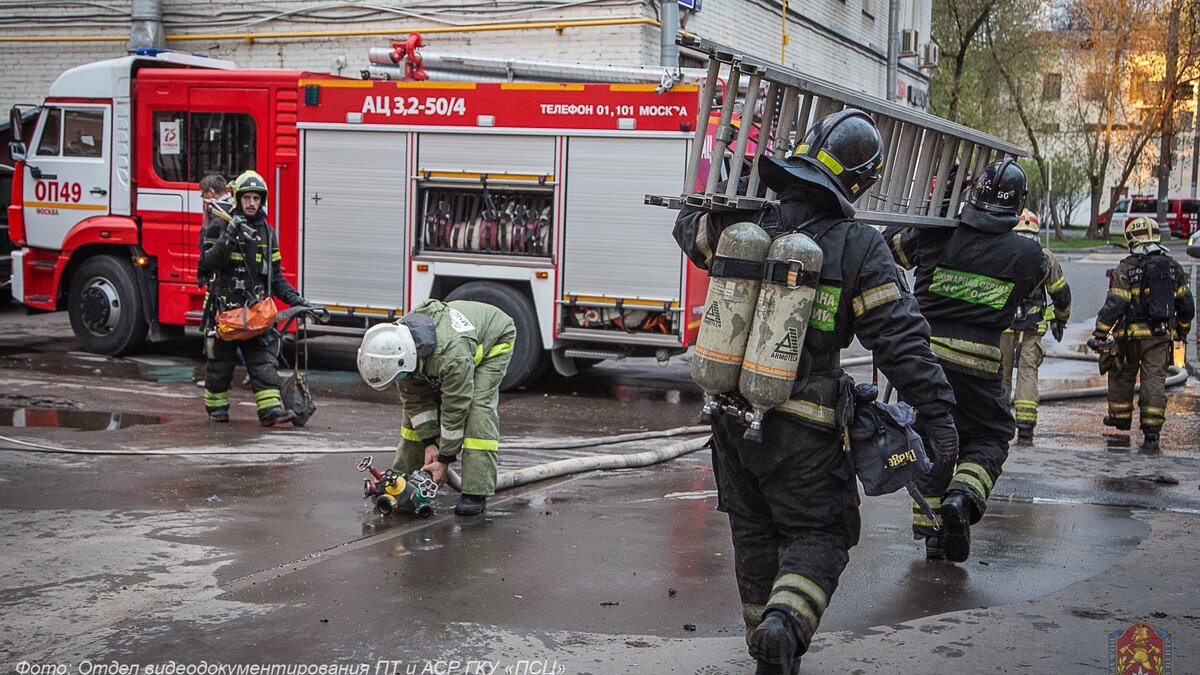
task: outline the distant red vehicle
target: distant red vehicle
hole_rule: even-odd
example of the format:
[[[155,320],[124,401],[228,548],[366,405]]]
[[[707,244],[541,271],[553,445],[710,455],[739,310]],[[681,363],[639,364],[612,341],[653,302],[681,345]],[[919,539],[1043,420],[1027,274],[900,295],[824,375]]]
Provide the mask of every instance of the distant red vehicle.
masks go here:
[[[1200,226],[1200,200],[1192,199],[1168,198],[1167,219],[1170,237],[1186,238],[1197,231]],[[1122,231],[1128,219],[1145,216],[1153,218],[1157,215],[1158,200],[1152,196],[1136,196],[1131,199],[1123,197],[1111,211],[1100,214],[1098,221],[1101,226],[1105,225],[1111,216],[1115,231]]]

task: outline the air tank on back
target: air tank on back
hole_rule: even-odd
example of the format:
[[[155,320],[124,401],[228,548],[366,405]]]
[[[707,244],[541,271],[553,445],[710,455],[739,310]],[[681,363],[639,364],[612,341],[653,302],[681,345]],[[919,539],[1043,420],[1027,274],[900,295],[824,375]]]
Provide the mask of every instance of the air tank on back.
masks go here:
[[[759,293],[739,380],[739,391],[752,408],[744,438],[755,441],[762,441],[762,422],[765,412],[789,400],[797,371],[823,261],[822,251],[810,237],[800,232],[780,237],[773,242],[767,255],[763,282]]]
[[[771,239],[763,229],[751,222],[739,222],[727,227],[721,234],[715,255],[709,262],[709,284],[705,302],[705,308],[691,363],[692,378],[705,393],[705,404],[700,415],[701,422],[710,423],[720,402],[716,397],[737,390],[745,348],[750,335],[755,307],[762,279],[762,264],[771,245]]]

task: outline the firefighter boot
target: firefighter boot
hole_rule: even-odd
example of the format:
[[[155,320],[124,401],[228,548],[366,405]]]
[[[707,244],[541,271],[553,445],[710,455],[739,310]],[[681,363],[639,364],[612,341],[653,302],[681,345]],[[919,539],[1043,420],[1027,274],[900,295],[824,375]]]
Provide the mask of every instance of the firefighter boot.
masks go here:
[[[486,496],[467,494],[464,493],[457,504],[454,509],[454,513],[459,516],[473,516],[483,513],[486,503]]]
[[[966,495],[956,491],[948,494],[942,501],[940,512],[943,525],[943,533],[942,540],[946,558],[954,562],[963,562],[968,559],[970,551],[970,503]]]
[[[1142,446],[1143,449],[1149,451],[1158,451],[1160,447],[1159,445],[1160,431],[1159,429],[1143,429],[1144,438]]]
[[[261,426],[266,427],[279,427],[291,422],[297,418],[296,413],[281,406],[277,406],[264,410],[259,414],[259,418]]]
[[[220,423],[227,423],[229,420],[229,394],[228,390],[216,392],[210,390],[206,387],[204,391],[204,400],[206,413],[212,421]]]
[[[946,556],[941,534],[936,534],[925,537],[926,553],[926,559],[931,560],[944,560]]]
[[[1033,427],[1021,427],[1019,426],[1017,430],[1017,444],[1025,446],[1033,445]]]
[[[1103,419],[1103,424],[1123,431],[1127,431],[1131,429],[1131,419],[1117,419],[1109,415],[1105,415]]]
[[[749,646],[749,653],[757,662],[756,675],[794,675],[799,665],[799,640],[790,620],[784,613],[777,611],[767,611],[762,622],[754,631]]]

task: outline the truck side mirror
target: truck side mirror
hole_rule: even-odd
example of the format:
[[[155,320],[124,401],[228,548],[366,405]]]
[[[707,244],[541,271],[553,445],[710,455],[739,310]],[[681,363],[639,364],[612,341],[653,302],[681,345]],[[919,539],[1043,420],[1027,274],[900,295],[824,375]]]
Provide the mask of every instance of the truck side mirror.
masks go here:
[[[10,154],[14,161],[23,161],[26,157],[27,149],[23,139],[23,135],[22,120],[19,108],[14,105],[10,110],[10,132],[11,136],[10,147]]]

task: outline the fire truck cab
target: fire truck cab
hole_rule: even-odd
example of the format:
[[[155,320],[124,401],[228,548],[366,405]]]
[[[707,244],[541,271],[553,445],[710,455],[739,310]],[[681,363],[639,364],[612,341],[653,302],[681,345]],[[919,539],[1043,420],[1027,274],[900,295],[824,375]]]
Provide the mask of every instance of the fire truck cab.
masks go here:
[[[208,173],[231,177],[254,168],[268,181],[268,219],[277,227],[285,272],[309,301],[327,306],[334,318],[326,333],[354,335],[376,321],[394,319],[426,298],[479,300],[499,306],[517,321],[518,343],[505,388],[530,381],[551,364],[566,375],[593,361],[635,355],[671,356],[686,350],[698,331],[706,280],[679,252],[670,235],[673,213],[642,203],[647,192],[678,192],[697,115],[697,87],[657,91],[655,85],[368,81],[289,71],[238,70],[231,63],[188,55],[151,51],[68,70],[52,86],[28,145],[20,148],[9,215],[14,251],[13,295],[35,310],[68,310],[74,331],[89,351],[112,355],[134,352],[144,341],[201,321],[204,293],[196,274],[203,206],[197,183]]]

